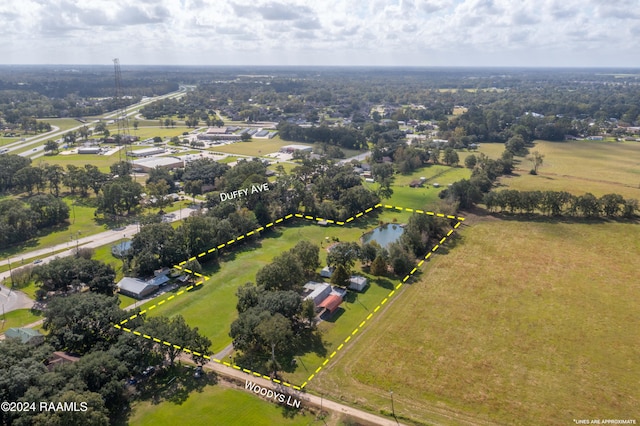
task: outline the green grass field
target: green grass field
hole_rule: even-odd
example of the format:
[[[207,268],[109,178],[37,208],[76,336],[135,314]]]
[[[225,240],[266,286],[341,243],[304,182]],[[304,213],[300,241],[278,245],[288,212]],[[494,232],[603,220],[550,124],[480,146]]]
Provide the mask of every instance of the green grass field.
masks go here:
[[[636,303],[639,290],[637,260],[640,253],[640,225],[620,223],[519,222],[492,219],[475,223],[463,230],[454,250],[445,256],[436,256],[418,282],[404,287],[404,291],[386,310],[367,326],[354,345],[334,360],[309,386],[311,391],[329,393],[334,397],[375,410],[388,406],[389,389],[393,389],[396,414],[416,421],[456,424],[466,420],[474,424],[572,424],[572,419],[611,418],[636,418],[640,404],[640,390],[637,386],[640,369],[636,361],[640,355],[640,318],[637,314]]]
[[[38,158],[34,162],[39,163],[41,162],[51,164],[57,164],[65,167],[69,164],[74,165],[79,167],[83,167],[87,164],[91,164],[97,166],[102,172],[106,173],[110,172],[110,166],[120,160],[119,154],[117,153],[109,156],[105,155],[81,154],[77,154],[46,156]]]
[[[15,137],[6,137],[0,136],[0,147],[4,146],[17,141],[21,138]]]
[[[313,416],[306,414],[298,414],[292,418],[288,418],[283,415],[283,410],[280,406],[243,391],[217,385],[207,386],[200,392],[191,392],[185,401],[180,404],[165,402],[154,404],[147,401],[135,404],[128,423],[136,425],[198,425],[213,424],[229,426],[262,425],[267,426],[280,425],[287,426],[324,424],[321,420],[315,421]]]
[[[325,237],[339,236],[341,241],[356,241],[368,228],[376,226],[376,219],[367,218],[345,227],[322,227],[304,222],[292,222],[264,235],[259,241],[228,249],[219,268],[215,270],[204,270],[211,278],[205,284],[166,303],[151,311],[151,315],[164,315],[169,316],[181,314],[191,326],[197,326],[201,332],[212,340],[212,351],[218,352],[232,342],[229,336],[229,326],[237,316],[235,291],[238,287],[248,282],[254,282],[257,271],[272,260],[277,255],[292,248],[301,238],[319,245],[325,243]],[[165,296],[141,306],[143,310],[165,298]],[[321,262],[325,261],[326,251],[321,250]]]
[[[434,206],[439,200],[438,193],[449,184],[462,179],[469,178],[471,173],[470,170],[463,167],[452,167],[440,165],[434,165],[421,168],[410,174],[406,175],[395,175],[395,180],[392,188],[394,192],[390,198],[391,199],[383,200],[383,204],[388,204],[406,207],[411,207],[420,209],[429,206]],[[421,177],[426,177],[427,179],[425,186],[421,188],[411,188],[408,183]],[[365,183],[364,185],[371,189],[378,189],[378,183]],[[439,183],[441,187],[437,188],[433,187],[433,183]]]
[[[294,144],[294,142],[285,141],[281,140],[279,136],[276,136],[271,139],[256,139],[246,142],[240,142],[224,145],[215,146],[209,149],[212,151],[233,154],[253,156],[263,156],[270,153],[277,152],[283,146]]]
[[[627,198],[640,199],[640,143],[629,142],[574,141],[566,142],[558,142],[536,141],[535,147],[529,149],[536,150],[545,155],[543,164],[536,176],[528,174],[532,164],[527,159],[517,158],[522,161],[517,165],[513,175],[499,178],[499,184],[510,189],[525,190],[546,190],[565,191],[578,195],[590,192],[597,196],[601,196],[607,193],[618,193]],[[503,144],[482,144],[479,150],[492,158],[498,158],[504,149]]]
[[[17,258],[23,253],[46,247],[67,243],[68,247],[72,248],[72,244],[79,232],[80,238],[84,237],[105,231],[106,227],[96,222],[94,218],[94,212],[95,208],[80,203],[85,203],[80,199],[74,206],[72,196],[63,198],[70,208],[70,217],[67,224],[61,225],[43,230],[47,233],[25,243],[0,250],[0,256],[14,256]],[[48,254],[56,254],[54,252]]]
[[[7,329],[15,327],[22,327],[29,324],[39,321],[42,317],[38,311],[33,311],[30,309],[21,309],[5,313],[4,315],[0,314],[0,333],[4,333]]]

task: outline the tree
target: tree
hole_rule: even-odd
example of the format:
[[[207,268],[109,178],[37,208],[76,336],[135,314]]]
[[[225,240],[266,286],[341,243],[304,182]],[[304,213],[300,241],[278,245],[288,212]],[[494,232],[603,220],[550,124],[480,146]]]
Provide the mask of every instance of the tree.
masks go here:
[[[292,290],[300,287],[304,278],[304,272],[301,264],[297,257],[290,252],[286,252],[275,258],[272,263],[266,265],[257,272],[256,279],[257,285],[262,286],[268,290]]]
[[[257,326],[256,331],[258,335],[264,342],[270,346],[271,350],[271,370],[276,377],[279,366],[276,360],[275,351],[276,346],[284,343],[293,336],[291,328],[291,324],[289,320],[279,313],[276,313],[266,320],[262,322]]]
[[[403,275],[408,273],[412,269],[414,264],[414,260],[412,256],[401,245],[397,243],[392,243],[389,247],[389,262],[393,269],[396,275]]]
[[[37,278],[36,283],[39,287],[37,295],[40,300],[50,292],[60,292],[65,293],[80,290],[83,285],[96,293],[108,295],[113,295],[115,288],[114,282],[116,275],[113,267],[97,260],[68,257],[63,258],[57,258],[46,264],[40,265],[34,269],[34,273]]]
[[[526,143],[523,137],[519,134],[516,134],[510,138],[505,144],[505,150],[511,152],[513,155],[524,156],[528,154],[528,150],[526,147]]]
[[[304,240],[297,243],[295,247],[289,251],[298,259],[303,270],[307,274],[312,274],[320,266],[319,251],[319,247],[308,241]]]
[[[343,264],[338,264],[335,268],[331,276],[331,283],[338,286],[344,287],[348,286],[351,273],[349,269]]]
[[[243,132],[241,135],[241,141],[246,142],[250,141],[252,138],[252,136],[247,132]]]
[[[537,174],[538,172],[539,167],[543,164],[544,155],[540,153],[537,151],[533,151],[527,158],[532,164],[533,165],[532,174]]]
[[[48,302],[43,327],[48,332],[47,340],[54,348],[82,355],[87,353],[94,349],[105,348],[115,341],[121,332],[112,326],[118,323],[128,315],[119,308],[119,299],[115,296],[108,296],[91,293],[72,294],[67,297],[56,297]],[[137,324],[133,319],[129,326],[133,326]]]
[[[360,248],[358,244],[353,242],[346,242],[344,243],[339,243],[331,247],[327,256],[327,265],[331,267],[336,267],[339,265],[343,265],[349,271],[355,264],[356,260],[360,258]]]
[[[472,154],[465,158],[465,167],[472,169],[476,166],[477,160],[476,156]]]
[[[611,217],[617,215],[619,211],[624,207],[625,201],[621,195],[617,194],[604,194],[598,201],[602,208],[602,210],[606,216]]]
[[[153,317],[146,319],[145,323],[140,328],[141,331],[151,336],[157,336],[173,344],[171,345],[155,344],[155,348],[163,357],[167,358],[171,366],[173,366],[176,358],[184,348],[188,349],[192,352],[197,352],[201,354],[200,356],[192,354],[193,361],[199,364],[203,364],[207,362],[202,356],[211,354],[209,347],[211,343],[210,339],[200,334],[197,327],[191,328],[185,321],[182,315],[176,315],[171,318],[163,317]]]
[[[451,148],[446,148],[444,152],[444,160],[445,164],[452,166],[458,165],[459,161],[459,157],[455,149]]]
[[[151,183],[147,184],[146,189],[148,199],[150,204],[161,209],[171,204],[171,199],[167,196],[169,192],[169,186],[166,181],[162,180],[162,179],[155,183]]]
[[[57,197],[59,196],[60,186],[62,184],[64,177],[64,170],[62,166],[55,164],[51,165],[45,164],[44,172],[44,176],[47,181],[49,185],[50,191]]]
[[[45,143],[44,150],[46,152],[57,154],[58,152],[58,145],[55,141],[51,140],[49,140]]]
[[[371,274],[378,276],[384,275],[387,271],[387,264],[384,258],[380,255],[378,255],[373,261],[371,265],[370,270]]]

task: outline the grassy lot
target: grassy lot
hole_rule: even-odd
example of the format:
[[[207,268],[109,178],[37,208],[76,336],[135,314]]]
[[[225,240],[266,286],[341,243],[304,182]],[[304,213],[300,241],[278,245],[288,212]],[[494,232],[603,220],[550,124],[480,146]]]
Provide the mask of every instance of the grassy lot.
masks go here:
[[[47,233],[23,244],[17,245],[0,251],[0,256],[18,256],[29,251],[59,244],[68,243],[70,249],[73,238],[80,233],[80,237],[87,236],[102,232],[106,230],[105,226],[97,223],[94,218],[94,212],[95,208],[81,203],[85,202],[80,199],[74,206],[72,196],[63,198],[70,208],[70,214],[69,223],[46,229]]]
[[[21,138],[15,137],[6,137],[0,136],[0,147],[17,141]]]
[[[428,266],[421,280],[404,288],[404,292],[380,315],[369,324],[354,345],[334,360],[309,386],[311,390],[325,392],[349,402],[375,409],[389,406],[389,389],[394,390],[395,410],[400,416],[423,422],[459,423],[465,418],[472,423],[531,424],[571,424],[573,418],[636,418],[640,404],[640,391],[637,386],[640,328],[636,305],[639,290],[637,260],[640,253],[640,225],[620,223],[519,222],[493,219],[477,223],[463,231],[457,247],[446,256],[437,256]]]
[[[537,176],[528,175],[532,163],[524,159],[516,166],[515,177],[503,177],[499,180],[500,184],[511,189],[526,190],[561,190],[576,194],[592,193],[597,196],[612,192],[621,194],[626,198],[640,199],[640,143],[630,142],[575,141],[567,142],[557,142],[537,141],[535,147],[530,150],[536,150],[545,155],[543,164]],[[482,144],[479,151],[484,152],[491,158],[499,157],[503,149],[503,144]]]
[[[261,156],[278,151],[283,146],[292,144],[294,142],[282,141],[278,135],[271,139],[257,139],[247,142],[240,142],[224,145],[215,146],[210,149],[211,151],[252,156]]]
[[[0,314],[0,332],[4,333],[7,329],[15,327],[22,327],[29,324],[33,323],[42,319],[41,313],[37,311],[33,311],[30,309],[21,309],[9,312],[8,312],[3,315]]]
[[[188,128],[185,126],[179,126],[166,128],[157,126],[158,123],[156,121],[155,126],[141,126],[135,131],[130,123],[130,134],[138,137],[142,140],[158,136],[164,138],[170,138],[174,136],[182,136],[183,132],[189,132],[193,130],[193,128]],[[117,128],[113,128],[115,129],[109,131],[116,132]]]
[[[290,223],[264,235],[263,239],[228,250],[219,268],[206,270],[204,273],[212,277],[208,282],[187,294],[182,295],[167,303],[151,311],[152,315],[171,315],[182,314],[191,326],[197,326],[201,332],[212,340],[212,350],[216,353],[232,342],[228,334],[230,325],[237,316],[235,290],[247,282],[254,282],[257,271],[272,260],[278,254],[291,248],[303,238],[317,244],[324,243],[326,237],[339,236],[340,240],[356,240],[369,228],[374,226],[378,221],[369,217],[347,227],[322,227],[299,221]],[[155,300],[146,304],[143,309],[159,302]],[[325,252],[321,251],[321,261],[324,261]]]
[[[470,170],[462,167],[451,167],[439,165],[434,165],[422,168],[408,175],[395,175],[395,179],[393,187],[394,192],[390,199],[383,201],[383,204],[388,204],[406,207],[422,208],[428,206],[432,206],[439,201],[438,193],[449,184],[462,179],[470,177]],[[409,187],[409,183],[414,180],[418,179],[421,177],[427,177],[426,185],[422,188],[413,188]],[[364,183],[367,188],[378,188],[378,183]],[[439,183],[441,188],[433,188],[432,183]]]
[[[283,415],[283,408],[280,406],[243,391],[227,387],[213,385],[207,386],[200,392],[191,392],[183,402],[175,403],[167,401],[157,404],[147,401],[135,404],[128,423],[138,425],[201,425],[205,424],[232,425],[244,426],[245,425],[263,426],[280,425],[285,426],[323,424],[321,420],[315,421],[313,416],[299,414],[292,418],[288,418]]]
[[[56,126],[60,128],[60,132],[61,131],[84,125],[81,122],[72,118],[49,118],[45,119],[38,120],[50,123],[52,126]],[[87,126],[91,127],[88,123]]]
[[[110,170],[109,166],[121,160],[117,153],[109,156],[104,155],[82,154],[76,154],[48,156],[41,157],[34,162],[41,162],[51,164],[58,164],[66,168],[66,165],[71,164],[79,167],[83,167],[87,164],[91,164],[96,166],[103,172],[108,173]]]

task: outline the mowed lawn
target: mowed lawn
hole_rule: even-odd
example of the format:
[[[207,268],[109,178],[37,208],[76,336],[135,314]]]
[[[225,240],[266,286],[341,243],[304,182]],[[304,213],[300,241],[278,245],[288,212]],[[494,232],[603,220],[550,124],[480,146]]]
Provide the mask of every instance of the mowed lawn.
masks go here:
[[[281,405],[277,405],[244,391],[220,386],[206,386],[202,392],[191,392],[184,402],[177,404],[167,401],[157,404],[147,401],[135,404],[128,424],[135,425],[208,425],[243,426],[248,425],[257,426],[262,425],[266,426],[279,425],[287,426],[321,424],[322,420],[315,422],[313,416],[308,414],[298,414],[292,418],[288,418],[283,415],[283,409]]]
[[[210,271],[205,264],[205,271],[211,278],[202,285],[169,301],[149,312],[152,316],[161,315],[170,316],[181,314],[191,326],[198,327],[200,332],[211,339],[212,343],[211,349],[216,353],[232,342],[229,335],[230,325],[237,317],[236,304],[238,299],[235,295],[237,288],[248,282],[254,282],[259,269],[271,262],[275,256],[294,247],[300,240],[306,240],[326,248],[326,238],[339,237],[341,241],[355,241],[368,229],[376,226],[374,218],[363,218],[348,226],[340,227],[336,226],[322,227],[306,221],[290,221],[270,232],[264,234],[260,240],[243,245],[234,245],[227,248],[219,268]],[[147,309],[170,295],[166,295],[145,304],[141,309]],[[321,262],[325,261],[326,251],[321,248]]]
[[[640,389],[637,385],[640,374],[640,316],[637,307],[639,293],[640,224],[618,223],[560,223],[502,221],[494,219],[465,226],[455,249],[429,263],[420,281],[404,288],[404,292],[367,326],[353,345],[335,359],[308,385],[311,392],[318,392],[375,410],[389,406],[389,389],[394,391],[395,412],[402,417],[424,422],[485,424],[490,423],[568,425],[575,419],[618,419],[637,418],[640,405]]]
[[[640,142],[617,142],[583,141],[557,142],[537,141],[531,151],[537,150],[545,156],[537,176],[530,175],[529,171],[532,167],[531,162],[522,158],[520,164],[516,165],[515,177],[503,177],[498,180],[500,184],[511,189],[524,190],[548,190],[565,191],[578,195],[590,192],[598,197],[608,193],[617,193],[626,198],[640,199]],[[490,145],[486,144],[479,147],[482,153]],[[498,156],[494,156],[487,152],[490,157],[494,158]]]
[[[4,313],[0,315],[0,333],[5,333],[9,328],[18,327],[22,327],[27,325],[38,321],[42,319],[42,317],[39,311],[33,311],[30,309],[19,309],[10,312]]]
[[[463,179],[467,179],[471,176],[471,171],[463,167],[452,167],[441,165],[431,165],[419,169],[410,174],[404,175],[396,174],[392,188],[393,192],[392,196],[388,199],[382,201],[383,204],[421,209],[426,207],[435,205],[439,200],[439,193],[450,184]],[[427,178],[426,184],[422,187],[416,188],[412,188],[408,185],[414,180],[420,179],[421,176]],[[367,188],[375,190],[379,187],[378,183],[363,183]],[[438,188],[434,187],[432,183],[437,183],[441,186]]]
[[[212,146],[209,151],[252,156],[263,156],[270,153],[278,152],[281,147],[292,144],[297,144],[294,142],[282,141],[279,136],[275,136],[273,139],[253,139],[247,142],[237,142],[229,144]]]

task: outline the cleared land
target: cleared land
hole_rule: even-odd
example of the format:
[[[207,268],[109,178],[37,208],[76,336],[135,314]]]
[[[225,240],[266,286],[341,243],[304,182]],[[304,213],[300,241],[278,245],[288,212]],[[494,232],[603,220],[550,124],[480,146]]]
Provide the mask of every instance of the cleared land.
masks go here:
[[[212,350],[217,353],[232,342],[229,336],[229,326],[237,316],[235,293],[238,287],[248,282],[254,282],[257,271],[271,261],[277,255],[292,248],[295,244],[304,239],[321,246],[321,262],[324,262],[326,255],[327,237],[339,237],[341,241],[355,241],[369,229],[376,226],[377,219],[366,217],[349,226],[340,227],[336,226],[323,227],[304,221],[289,222],[274,230],[264,234],[260,240],[243,245],[230,246],[226,251],[218,268],[205,265],[205,274],[211,277],[209,281],[188,293],[182,295],[152,310],[151,315],[163,315],[170,316],[181,314],[190,326],[197,326],[201,332],[212,340]],[[159,302],[155,300],[142,306],[142,310]],[[343,317],[352,318],[344,314],[336,324],[345,325]],[[354,316],[350,321],[361,321],[361,315]]]
[[[278,135],[271,139],[256,139],[246,142],[237,142],[230,144],[215,146],[209,149],[209,151],[252,156],[263,156],[270,153],[277,152],[283,146],[294,144],[294,142],[282,141]]]
[[[439,201],[438,193],[453,182],[470,177],[471,171],[463,167],[452,167],[440,165],[431,165],[420,169],[410,174],[404,175],[395,175],[394,183],[392,188],[394,192],[390,199],[383,201],[383,204],[388,204],[406,207],[422,208],[429,205],[433,205]],[[424,187],[412,188],[408,185],[414,180],[420,179],[420,177],[427,177]],[[366,188],[377,189],[378,183],[365,183]],[[439,188],[434,187],[433,183],[441,184]]]
[[[532,164],[524,158],[516,168],[517,177],[503,177],[499,180],[500,184],[511,189],[524,190],[562,190],[578,195],[590,192],[596,196],[601,196],[607,193],[618,193],[626,198],[640,199],[640,142],[612,142],[590,141],[557,142],[537,141],[532,150],[536,150],[545,155],[543,164],[536,176],[528,174]],[[493,158],[499,157],[504,148],[502,144],[482,144],[479,151]],[[500,150],[495,149],[499,146]]]
[[[473,423],[540,424],[570,424],[573,418],[636,418],[640,404],[640,391],[637,387],[640,327],[636,303],[639,290],[637,259],[640,255],[640,224],[598,223],[527,222],[486,220],[464,230],[456,248],[446,256],[438,256],[428,265],[423,279],[406,288],[404,293],[367,328],[358,341],[308,386],[312,389],[374,410],[389,406],[389,389],[394,390],[395,410],[402,417],[424,422],[458,423],[470,414]]]

